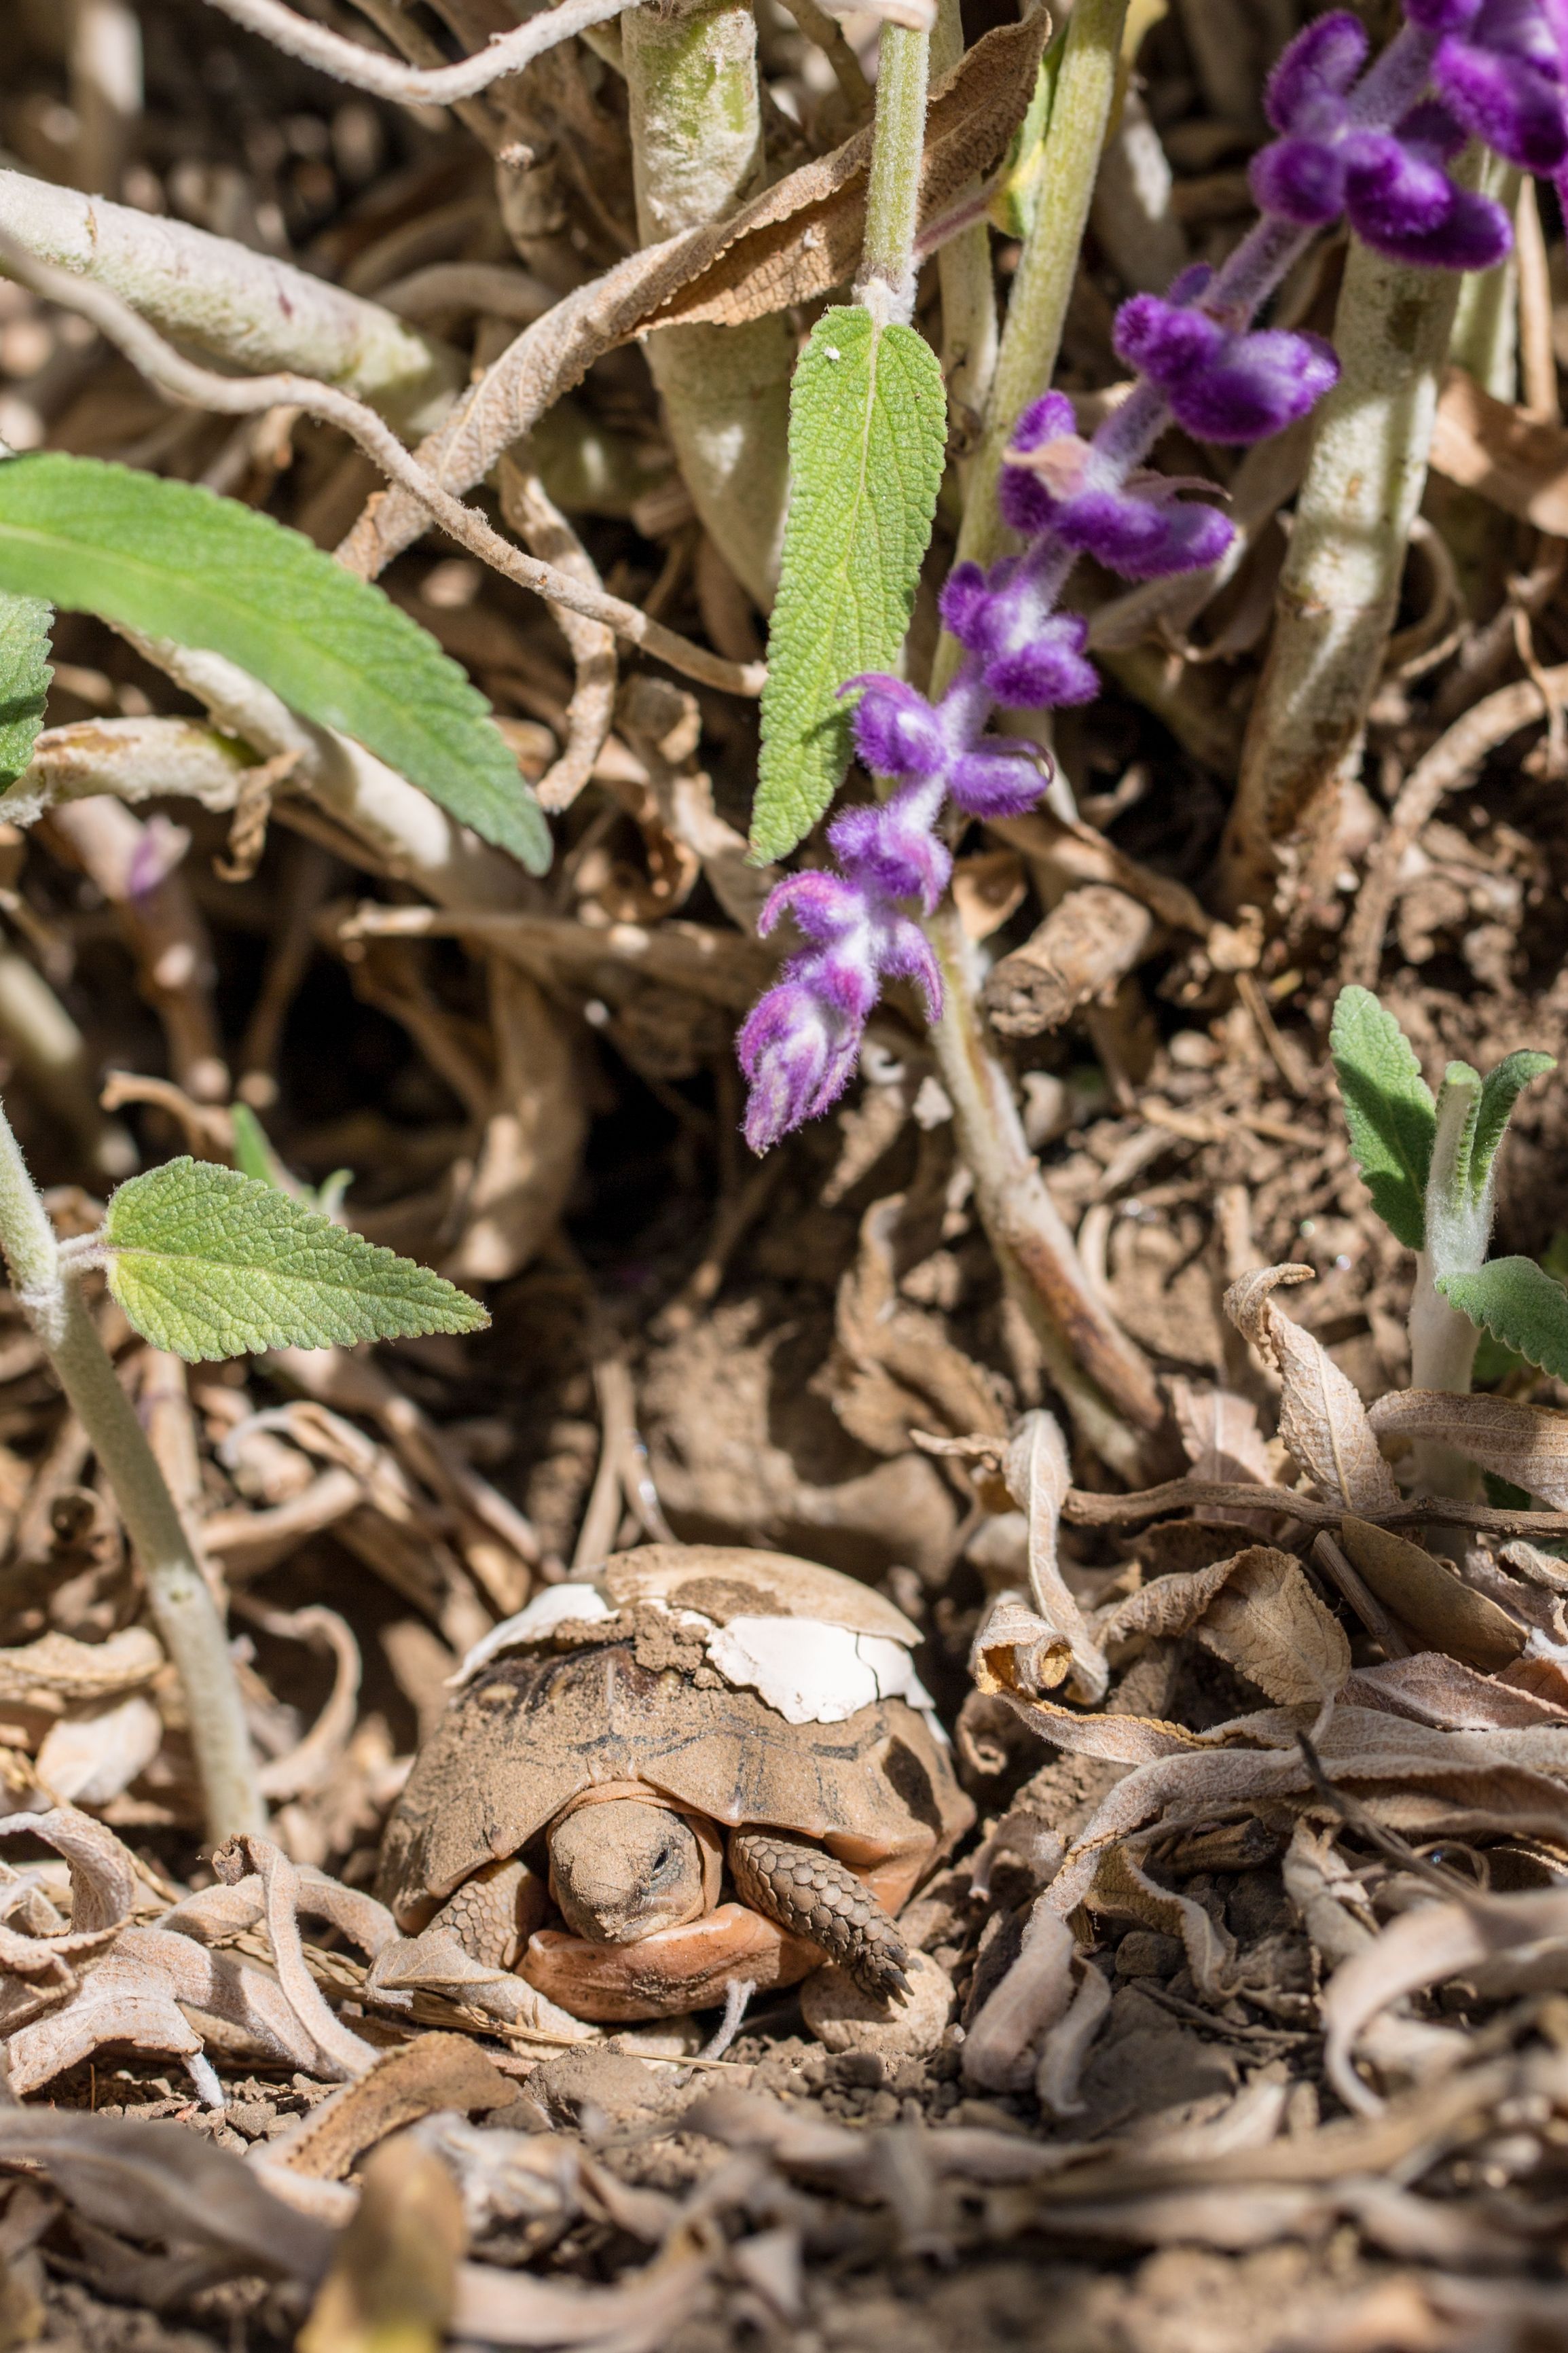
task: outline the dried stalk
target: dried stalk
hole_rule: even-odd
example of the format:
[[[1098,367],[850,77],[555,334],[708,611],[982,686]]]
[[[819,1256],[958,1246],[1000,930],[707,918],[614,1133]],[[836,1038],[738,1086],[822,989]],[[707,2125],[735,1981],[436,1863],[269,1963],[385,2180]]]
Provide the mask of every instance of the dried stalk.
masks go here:
[[[967,451],[978,438],[994,375],[1000,341],[988,222],[982,216],[942,244],[937,259],[942,312],[942,371],[948,392],[950,423],[958,449]],[[937,81],[958,64],[964,45],[958,0],[940,0],[937,20],[931,36],[930,70]],[[960,195],[959,204],[978,192],[973,188]]]
[[[555,617],[574,659],[575,680],[567,714],[566,739],[559,757],[540,780],[535,792],[542,807],[552,812],[569,807],[588,781],[610,732],[618,682],[615,634],[603,625],[556,608]],[[552,501],[525,448],[504,457],[497,472],[502,515],[535,554],[592,587],[600,587],[599,573],[567,520]]]
[[[163,332],[246,371],[289,370],[321,380],[364,400],[411,438],[434,429],[450,407],[467,371],[460,353],[379,305],[263,253],[185,224],[4,170],[0,174],[0,232],[37,259],[118,296]]]
[[[763,163],[753,15],[740,0],[675,0],[674,6],[630,10],[621,25],[639,234],[645,247],[729,216],[752,190]],[[644,345],[682,473],[700,516],[731,568],[760,607],[769,607],[776,580],[787,488],[788,386],[795,356],[794,338],[784,318],[773,315],[740,325],[684,327],[662,332]]]
[[[1163,1409],[1152,1374],[1111,1320],[1087,1281],[1074,1245],[1026,1144],[1007,1074],[992,1047],[974,993],[969,946],[950,906],[932,918],[927,929],[941,966],[945,1002],[942,1018],[931,1033],[940,1075],[953,1109],[960,1150],[974,1178],[976,1203],[1009,1291],[1021,1306],[1079,1435],[1109,1466],[1130,1480],[1138,1474],[1142,1437],[1163,1419]]]
[[[446,104],[474,96],[505,76],[514,74],[555,45],[635,7],[638,0],[557,0],[512,31],[494,36],[486,50],[455,64],[433,69],[411,69],[302,17],[278,0],[208,0],[210,4],[247,30],[260,35],[285,53],[374,95],[408,104]]]
[[[1228,906],[1270,902],[1287,838],[1321,819],[1336,786],[1353,762],[1398,605],[1406,546],[1423,491],[1441,369],[1447,354],[1459,289],[1454,273],[1403,268],[1357,241],[1352,247],[1335,320],[1342,378],[1321,406],[1277,601],[1271,646],[1244,738],[1240,777],[1225,847],[1224,892]]]

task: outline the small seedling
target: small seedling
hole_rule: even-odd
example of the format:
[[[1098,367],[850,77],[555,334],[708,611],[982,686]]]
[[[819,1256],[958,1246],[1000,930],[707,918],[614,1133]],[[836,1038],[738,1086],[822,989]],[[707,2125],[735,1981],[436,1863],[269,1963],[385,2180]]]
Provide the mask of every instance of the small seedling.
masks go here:
[[[1427,1088],[1413,1049],[1394,1017],[1363,987],[1343,989],[1335,1006],[1331,1043],[1353,1155],[1378,1213],[1398,1240],[1417,1253],[1417,1277],[1409,1314],[1413,1388],[1468,1394],[1481,1332],[1547,1374],[1568,1379],[1568,1289],[1535,1261],[1520,1255],[1488,1261],[1498,1156],[1516,1101],[1525,1086],[1556,1068],[1554,1058],[1540,1052],[1515,1051],[1484,1077],[1465,1062],[1449,1062],[1436,1097]]]

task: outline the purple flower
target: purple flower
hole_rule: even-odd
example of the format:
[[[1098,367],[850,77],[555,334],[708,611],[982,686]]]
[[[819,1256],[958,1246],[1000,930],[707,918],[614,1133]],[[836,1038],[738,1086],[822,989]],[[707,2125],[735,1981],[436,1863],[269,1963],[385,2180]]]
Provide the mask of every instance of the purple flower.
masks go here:
[[[787,980],[768,991],[752,1009],[737,1039],[737,1056],[751,1090],[744,1124],[745,1137],[753,1153],[764,1154],[787,1133],[829,1107],[848,1082],[858,1060],[860,1029],[842,1017],[806,980]]]
[[[875,885],[888,898],[918,900],[926,913],[932,913],[947,885],[952,871],[952,853],[931,829],[941,808],[942,778],[939,773],[933,791],[926,781],[912,784],[880,806],[861,806],[846,810],[829,829],[828,840],[843,869]]]
[[[971,563],[956,566],[942,593],[941,615],[957,641],[980,657],[983,683],[995,701],[1017,709],[1058,707],[1094,700],[1099,691],[1098,675],[1083,655],[1089,627],[1079,616],[1053,613],[1039,591],[1028,559],[1006,559],[985,575]]]
[[[958,807],[972,817],[989,818],[1021,815],[1033,807],[1050,780],[1053,767],[1047,755],[1037,745],[988,738],[956,762],[949,780],[950,795]]]
[[[1038,402],[1021,419],[998,485],[998,510],[1009,526],[1028,538],[1051,530],[1065,545],[1130,578],[1145,580],[1214,565],[1223,555],[1232,538],[1231,526],[1213,507],[1182,505],[1176,495],[1184,485],[1157,472],[1139,470],[1122,485],[1097,480],[1094,446],[1071,431],[1046,437],[1037,430],[1037,414],[1047,403]]]
[[[1533,173],[1557,174],[1568,161],[1568,21],[1560,0],[1481,0],[1474,8],[1419,0],[1408,9],[1413,19],[1443,35],[1431,68],[1434,85],[1461,126],[1516,166]]]
[[[1173,301],[1148,294],[1134,296],[1117,313],[1114,342],[1118,354],[1163,391],[1175,419],[1197,438],[1222,443],[1247,443],[1269,437],[1306,413],[1337,379],[1338,364],[1331,347],[1317,336],[1272,330],[1247,332],[1234,330],[1194,306],[1192,298],[1210,273],[1189,269],[1172,289]]]
[[[872,673],[849,680],[842,691],[863,690],[852,721],[858,754],[873,774],[898,779],[923,778],[938,773],[946,761],[947,744],[941,720],[927,700],[906,682]]]
[[[1506,214],[1491,199],[1455,186],[1443,166],[1463,143],[1464,134],[1453,114],[1430,102],[1407,110],[1391,125],[1357,121],[1352,95],[1367,54],[1367,37],[1355,18],[1337,11],[1313,23],[1289,45],[1268,79],[1265,100],[1268,120],[1280,136],[1256,156],[1249,172],[1253,195],[1262,209],[1306,228],[1324,226],[1344,213],[1362,239],[1394,259],[1424,266],[1471,269],[1489,267],[1508,252],[1512,237]],[[1518,0],[1518,5],[1538,12],[1542,0]],[[1454,12],[1450,0],[1430,0],[1430,5]],[[1455,45],[1445,39],[1436,53],[1441,59]]]

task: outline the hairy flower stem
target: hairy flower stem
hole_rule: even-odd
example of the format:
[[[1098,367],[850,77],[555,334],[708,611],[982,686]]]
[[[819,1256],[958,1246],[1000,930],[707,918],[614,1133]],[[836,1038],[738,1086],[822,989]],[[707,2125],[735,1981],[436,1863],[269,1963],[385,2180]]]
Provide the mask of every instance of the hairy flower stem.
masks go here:
[[[1280,869],[1282,844],[1304,828],[1332,825],[1331,795],[1355,756],[1396,611],[1409,533],[1422,498],[1441,369],[1447,351],[1461,282],[1454,270],[1408,269],[1356,240],[1351,248],[1335,319],[1341,380],[1321,406],[1279,589],[1270,649],[1244,741],[1240,778],[1224,849],[1223,892],[1227,907],[1269,903]]]
[[[1006,449],[1020,414],[1052,379],[1113,99],[1128,0],[1076,0],[1059,67],[1042,164],[1044,193],[1015,277],[981,443],[972,462],[956,559],[988,565],[1003,551],[1008,535],[997,513],[996,491]],[[944,632],[933,670],[932,693],[942,693],[957,668],[961,648]]]
[[[1089,1288],[1071,1235],[1057,1209],[1022,1131],[1010,1079],[989,1038],[974,991],[970,950],[951,904],[930,919],[926,927],[942,975],[945,1010],[931,1034],[942,1082],[952,1103],[960,1151],[974,1179],[976,1205],[1005,1279],[1038,1344],[1048,1377],[1067,1405],[1079,1436],[1110,1468],[1130,1480],[1142,1476],[1142,1437],[1159,1426],[1164,1413],[1152,1376]]]
[[[754,23],[751,8],[736,0],[676,0],[673,7],[629,9],[621,20],[639,233],[645,245],[729,216],[751,192],[763,163]],[[683,476],[699,514],[730,567],[764,610],[771,605],[777,576],[786,498],[788,393],[795,344],[785,319],[775,315],[740,325],[675,327],[650,337],[645,346]]]
[[[18,1298],[108,1478],[143,1573],[153,1618],[181,1681],[212,1841],[266,1827],[266,1812],[225,1630],[152,1449],[82,1301],[77,1281],[63,1270],[58,1240],[4,1110],[0,1108],[0,1240]]]
[[[908,323],[912,316],[916,278],[914,248],[927,101],[931,35],[889,23],[882,27],[861,266],[855,286],[856,296],[883,323]]]

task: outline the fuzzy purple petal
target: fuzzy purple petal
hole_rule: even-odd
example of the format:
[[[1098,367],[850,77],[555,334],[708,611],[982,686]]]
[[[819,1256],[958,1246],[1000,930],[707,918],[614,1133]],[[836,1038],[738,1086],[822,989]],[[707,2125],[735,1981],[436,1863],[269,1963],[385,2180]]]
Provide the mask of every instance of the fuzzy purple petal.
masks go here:
[[[1229,521],[1214,508],[1127,491],[1088,491],[1060,504],[1055,526],[1066,543],[1127,578],[1146,580],[1205,567],[1220,561],[1234,536]]]
[[[985,650],[984,630],[991,603],[991,585],[980,565],[969,560],[957,565],[950,574],[940,598],[941,616],[946,628],[959,642],[972,650]]]
[[[1346,178],[1343,158],[1331,142],[1288,135],[1261,150],[1253,159],[1248,174],[1251,193],[1260,210],[1279,216],[1301,227],[1319,227],[1337,218],[1344,206]]]
[[[844,1062],[842,1028],[806,986],[788,979],[766,993],[753,1008],[737,1038],[737,1057],[751,1089],[743,1127],[747,1143],[759,1155],[770,1148],[810,1115],[831,1072],[842,1065],[840,1087],[847,1082],[858,1039],[850,1035],[850,1061]]]
[[[1081,652],[1088,637],[1088,624],[1079,616],[1055,615],[1036,629],[1025,642],[998,652],[984,662],[984,684],[997,701],[1012,708],[1026,709],[1066,706],[1093,701],[1099,692],[1099,676]]]
[[[1148,375],[1163,390],[1215,361],[1228,340],[1226,331],[1205,314],[1153,294],[1139,294],[1122,303],[1116,315],[1112,341],[1118,355],[1130,365]]]
[[[1411,24],[1426,32],[1442,35],[1461,31],[1471,24],[1481,7],[1482,0],[1405,0],[1405,15]]]
[[[1048,786],[1052,770],[1045,754],[988,742],[983,744],[956,762],[950,779],[950,795],[958,807],[971,816],[986,818],[1022,815],[1033,807]]]
[[[805,937],[820,942],[834,941],[864,921],[864,897],[847,878],[815,870],[786,876],[769,895],[757,920],[758,935],[767,936],[787,913]]]
[[[1225,354],[1169,388],[1168,396],[1174,417],[1197,438],[1226,444],[1246,444],[1268,438],[1306,414],[1338,379],[1339,364],[1330,344],[1316,336],[1270,330],[1231,338]]]
[[[1465,128],[1511,164],[1533,173],[1552,174],[1560,168],[1568,153],[1568,109],[1559,70],[1544,70],[1532,60],[1469,42],[1445,41],[1434,65],[1434,80],[1443,98]]]
[[[933,1024],[942,1017],[942,989],[939,968],[931,948],[919,924],[908,918],[895,917],[888,925],[881,955],[882,968],[889,976],[911,979],[921,991],[927,1021]]]
[[[926,700],[908,683],[875,674],[848,681],[846,691],[858,685],[863,689],[852,723],[858,754],[874,774],[900,779],[931,776],[941,769],[945,754],[945,742],[939,719]]]
[[[1367,58],[1370,44],[1366,31],[1355,16],[1342,10],[1323,16],[1296,37],[1283,51],[1266,84],[1265,111],[1269,125],[1280,133],[1296,129],[1307,110],[1321,106],[1325,98],[1342,100],[1354,83]]]
[[[1023,536],[1033,537],[1058,525],[1064,507],[1050,493],[1038,475],[1021,467],[1003,465],[997,485],[997,509],[1005,523]]]
[[[884,805],[855,807],[843,812],[829,829],[828,839],[837,858],[862,889],[868,884],[890,900],[917,899],[928,913],[935,908],[950,879],[952,859],[945,844],[931,831],[929,816],[907,804],[903,796],[896,796]]]
[[[1046,394],[1026,407],[1019,417],[1013,433],[1011,447],[1021,453],[1029,453],[1047,441],[1076,432],[1076,419],[1072,403],[1066,395],[1053,391]]]
[[[1459,270],[1485,269],[1501,260],[1512,248],[1512,228],[1506,211],[1491,199],[1478,193],[1450,187],[1450,199],[1443,218],[1427,226],[1410,225],[1394,207],[1353,193],[1346,210],[1352,227],[1366,244],[1391,259],[1413,266]]]

